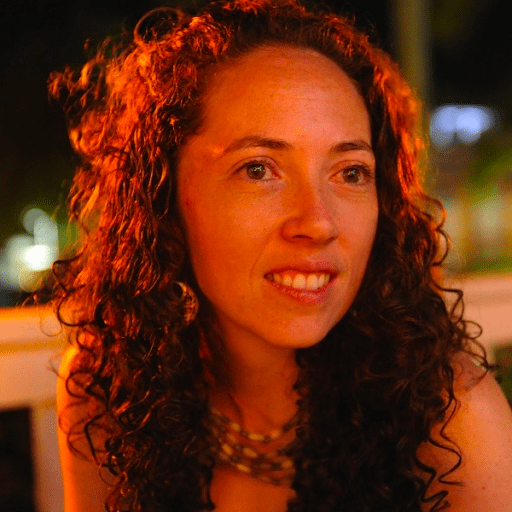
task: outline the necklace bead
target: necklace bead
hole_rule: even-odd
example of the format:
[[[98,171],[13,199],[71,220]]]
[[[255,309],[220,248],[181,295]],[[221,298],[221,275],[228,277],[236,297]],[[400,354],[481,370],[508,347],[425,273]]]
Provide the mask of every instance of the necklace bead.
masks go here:
[[[216,409],[212,407],[210,411],[210,430],[212,441],[212,450],[218,459],[228,464],[240,472],[267,483],[278,486],[291,485],[295,471],[293,459],[287,453],[293,440],[275,450],[265,451],[265,447],[271,443],[277,441],[288,433],[297,425],[299,415],[296,415],[280,429],[274,429],[268,434],[250,433]]]

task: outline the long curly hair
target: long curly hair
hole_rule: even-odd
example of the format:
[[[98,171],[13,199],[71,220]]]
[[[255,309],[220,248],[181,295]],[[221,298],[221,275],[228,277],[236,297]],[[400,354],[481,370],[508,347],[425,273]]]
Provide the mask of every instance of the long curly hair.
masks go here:
[[[431,438],[433,426],[445,426],[456,407],[451,361],[457,352],[466,351],[486,362],[463,315],[461,291],[443,289],[436,270],[443,262],[446,247],[441,204],[426,195],[421,184],[424,151],[419,105],[394,63],[346,18],[330,13],[307,10],[294,0],[237,0],[210,3],[194,16],[169,7],[149,12],[122,43],[106,42],[79,73],[69,68],[50,77],[50,91],[67,112],[70,140],[79,159],[68,202],[69,217],[81,229],[81,240],[71,256],[53,264],[55,310],[78,350],[67,383],[69,393],[88,406],[88,414],[67,432],[72,448],[80,437],[88,439],[88,455],[117,478],[105,510],[157,512],[213,510],[209,490],[215,461],[208,444],[208,370],[204,355],[205,344],[214,352],[211,308],[196,286],[176,201],[176,162],[180,149],[200,127],[203,116],[201,98],[215,67],[263,45],[286,45],[313,49],[336,62],[356,84],[370,114],[373,146],[376,158],[379,213],[377,235],[363,282],[349,311],[318,345],[295,352],[300,374],[296,385],[302,417],[292,451],[297,471],[292,486],[297,495],[288,505],[288,511],[419,511],[422,501],[436,511],[448,505],[448,490],[429,496],[429,487],[435,479],[446,482],[447,473],[440,475],[417,456],[421,443],[457,454],[460,465],[460,452],[445,435],[442,443]],[[201,305],[197,319],[188,326],[183,321],[183,306],[175,281],[188,282],[198,293]],[[450,290],[455,296],[453,308],[447,308],[443,295]]]

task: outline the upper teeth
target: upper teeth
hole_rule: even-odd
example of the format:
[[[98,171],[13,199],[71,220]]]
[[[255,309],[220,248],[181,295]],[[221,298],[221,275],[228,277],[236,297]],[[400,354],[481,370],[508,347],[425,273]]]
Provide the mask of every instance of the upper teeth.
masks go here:
[[[283,273],[281,274],[277,273],[267,275],[267,278],[279,284],[301,290],[316,290],[326,285],[330,279],[330,274],[323,273],[319,274],[310,273],[306,274],[298,273],[294,275]]]

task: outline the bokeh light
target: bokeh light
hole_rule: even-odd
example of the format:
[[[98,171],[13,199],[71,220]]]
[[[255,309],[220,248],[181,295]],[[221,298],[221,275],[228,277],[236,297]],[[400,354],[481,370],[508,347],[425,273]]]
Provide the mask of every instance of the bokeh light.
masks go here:
[[[465,144],[471,144],[477,142],[484,132],[488,131],[496,126],[496,116],[493,110],[487,107],[472,105],[444,105],[435,109],[432,115],[430,126],[430,137],[435,146],[439,148],[444,148],[450,145],[457,140]]]
[[[40,281],[41,274],[49,269],[54,261],[58,258],[59,247],[58,224],[40,208],[26,208],[22,214],[21,221],[26,233],[13,235],[7,241],[0,257],[0,284],[7,288],[14,289],[20,289],[28,292],[33,291]]]

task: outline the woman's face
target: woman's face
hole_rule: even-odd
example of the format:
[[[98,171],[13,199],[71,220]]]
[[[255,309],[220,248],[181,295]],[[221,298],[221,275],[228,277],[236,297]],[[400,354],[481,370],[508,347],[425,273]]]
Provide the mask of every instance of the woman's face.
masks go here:
[[[248,337],[262,343],[291,348],[307,347],[319,342],[348,310],[361,283],[375,237],[378,213],[374,154],[372,150],[369,116],[363,100],[349,78],[334,62],[312,50],[277,47],[263,47],[220,68],[210,82],[204,101],[205,114],[202,129],[182,148],[178,165],[178,190],[179,208],[184,220],[191,260],[198,284],[215,309],[223,335],[234,343],[247,341]]]

